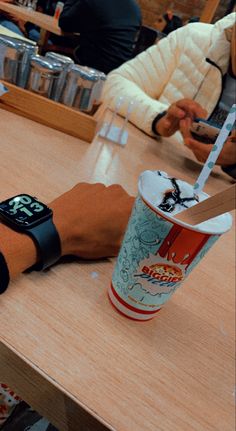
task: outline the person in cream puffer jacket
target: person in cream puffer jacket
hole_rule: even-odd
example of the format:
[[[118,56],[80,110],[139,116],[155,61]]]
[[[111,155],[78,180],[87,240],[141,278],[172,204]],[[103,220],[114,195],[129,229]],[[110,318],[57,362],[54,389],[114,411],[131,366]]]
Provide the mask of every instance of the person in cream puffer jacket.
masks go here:
[[[195,117],[203,117],[208,118],[214,110],[221,96],[223,77],[227,72],[229,68],[232,48],[231,35],[236,19],[236,13],[232,13],[214,24],[194,23],[189,24],[171,33],[170,35],[109,74],[103,93],[103,100],[114,108],[120,95],[125,97],[119,113],[125,115],[130,100],[135,101],[135,107],[130,117],[130,121],[149,135],[154,136],[158,135],[169,136],[181,129],[181,124],[186,129],[186,125],[182,120],[188,117],[191,121]],[[186,134],[183,133],[186,142]]]

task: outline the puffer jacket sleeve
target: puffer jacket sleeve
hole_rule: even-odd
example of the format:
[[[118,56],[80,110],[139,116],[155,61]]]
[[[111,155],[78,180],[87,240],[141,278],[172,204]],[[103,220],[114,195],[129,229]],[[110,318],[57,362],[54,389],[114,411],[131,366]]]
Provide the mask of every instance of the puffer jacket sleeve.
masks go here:
[[[124,102],[118,112],[125,117],[127,111],[128,103],[132,100],[136,103],[130,117],[130,121],[149,135],[153,136],[152,128],[152,123],[157,114],[167,109],[168,105],[157,100],[161,95],[172,74],[176,67],[181,48],[184,44],[187,32],[187,26],[174,32],[134,58],[109,74],[103,93],[103,101],[109,105],[113,110],[120,96],[124,96]]]

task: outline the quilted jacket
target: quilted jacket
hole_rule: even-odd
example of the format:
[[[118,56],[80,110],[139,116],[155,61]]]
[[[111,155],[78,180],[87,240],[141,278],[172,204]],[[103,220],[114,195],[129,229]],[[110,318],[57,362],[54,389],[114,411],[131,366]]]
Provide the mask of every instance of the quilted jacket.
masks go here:
[[[173,32],[170,35],[109,74],[103,93],[103,99],[114,109],[119,97],[124,95],[124,102],[119,110],[119,114],[126,115],[127,107],[130,100],[136,101],[134,108],[129,120],[148,134],[153,135],[151,128],[153,121],[157,114],[167,109],[170,104],[180,99],[185,98],[193,99],[200,103],[207,111],[209,115],[213,112],[221,94],[222,86],[222,76],[227,72],[230,58],[230,43],[227,39],[224,29],[232,27],[236,20],[236,13],[232,13],[215,24],[192,23]]]

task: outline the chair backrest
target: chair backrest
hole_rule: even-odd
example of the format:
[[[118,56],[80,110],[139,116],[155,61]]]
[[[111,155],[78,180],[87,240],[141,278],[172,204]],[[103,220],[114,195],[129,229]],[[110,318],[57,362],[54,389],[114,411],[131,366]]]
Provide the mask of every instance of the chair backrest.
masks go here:
[[[144,25],[142,25],[139,32],[138,36],[137,41],[134,48],[133,57],[134,57],[154,44],[159,40],[166,36],[165,34],[151,27]]]

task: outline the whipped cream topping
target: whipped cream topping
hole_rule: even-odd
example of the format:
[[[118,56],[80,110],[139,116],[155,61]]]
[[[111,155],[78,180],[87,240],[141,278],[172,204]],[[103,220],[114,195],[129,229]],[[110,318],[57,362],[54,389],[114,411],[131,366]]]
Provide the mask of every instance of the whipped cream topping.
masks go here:
[[[195,205],[201,201],[207,199],[208,195],[202,192],[197,197],[194,192],[193,185],[181,180],[168,176],[168,174],[162,171],[151,171],[147,170],[140,175],[139,182],[139,190],[141,195],[144,199],[147,202],[161,213],[165,214],[165,217],[172,218],[177,214],[187,208]],[[218,234],[222,233],[230,229],[232,222],[231,215],[227,213],[211,219],[198,225],[194,226],[194,229],[202,232],[206,232]]]

